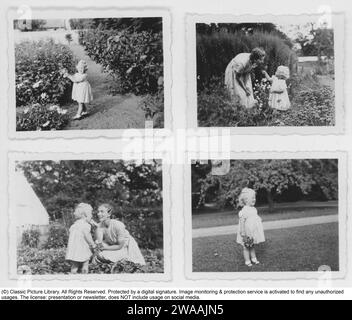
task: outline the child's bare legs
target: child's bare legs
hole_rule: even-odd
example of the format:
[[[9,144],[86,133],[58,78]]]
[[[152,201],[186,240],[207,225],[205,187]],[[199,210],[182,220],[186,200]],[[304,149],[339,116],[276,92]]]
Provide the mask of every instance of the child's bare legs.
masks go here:
[[[82,113],[86,113],[87,112],[87,108],[85,103],[82,103]]]
[[[259,262],[257,259],[255,249],[254,247],[249,250],[251,261],[256,264],[260,263]]]
[[[251,264],[250,255],[250,250],[245,247],[243,248],[243,252],[245,263],[246,265],[250,265]]]
[[[80,264],[79,262],[72,261],[71,268],[71,273],[73,274],[77,274]]]
[[[84,104],[82,103],[78,103],[78,108],[76,116],[78,117],[81,116],[82,112],[83,112]]]
[[[88,274],[88,272],[89,260],[86,261],[82,263],[81,273],[84,274]]]

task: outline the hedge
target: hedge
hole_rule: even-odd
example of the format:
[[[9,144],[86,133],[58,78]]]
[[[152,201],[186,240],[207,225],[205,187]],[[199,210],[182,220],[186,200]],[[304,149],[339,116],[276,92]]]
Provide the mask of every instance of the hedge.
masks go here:
[[[71,96],[71,82],[68,78],[63,78],[60,71],[65,67],[72,74],[75,70],[76,61],[73,54],[70,50],[68,46],[56,43],[52,40],[42,40],[40,41],[23,41],[15,45],[16,100],[16,107],[24,106],[36,103],[45,104],[60,104],[69,101]]]
[[[232,33],[220,31],[209,34],[197,34],[197,79],[198,91],[208,87],[211,80],[216,81],[223,80],[226,67],[231,60],[239,53],[249,52],[256,47],[262,47],[266,53],[266,63],[268,67],[268,73],[271,75],[275,73],[277,66],[281,65],[285,65],[290,67],[292,74],[295,70],[295,63],[297,59],[295,54],[285,42],[284,40],[277,35],[265,32],[256,31],[252,34],[246,34],[243,32],[236,32]]]

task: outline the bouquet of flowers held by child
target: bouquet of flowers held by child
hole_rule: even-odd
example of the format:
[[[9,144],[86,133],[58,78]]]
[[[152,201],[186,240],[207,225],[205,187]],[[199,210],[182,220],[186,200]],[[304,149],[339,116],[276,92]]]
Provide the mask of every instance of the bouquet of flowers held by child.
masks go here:
[[[245,236],[244,235],[243,240],[244,246],[248,249],[253,248],[254,246],[254,241],[253,237]]]

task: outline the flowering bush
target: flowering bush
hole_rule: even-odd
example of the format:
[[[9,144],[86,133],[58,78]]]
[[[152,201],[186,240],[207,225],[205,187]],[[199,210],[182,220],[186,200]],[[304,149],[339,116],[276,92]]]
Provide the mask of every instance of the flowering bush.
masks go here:
[[[215,86],[213,85],[206,90],[203,90],[198,96],[198,116],[199,126],[221,126],[225,127],[230,126],[235,127],[248,126],[332,126],[335,122],[334,93],[332,89],[325,86],[321,86],[315,78],[295,77],[289,83],[288,88],[291,98],[291,107],[288,111],[278,112],[270,108],[269,103],[270,83],[265,80],[254,81],[253,86],[254,96],[258,103],[254,108],[247,109],[234,103],[221,82]]]
[[[141,101],[139,105],[142,110],[143,110],[145,114],[146,120],[153,120],[153,127],[156,128],[163,128],[164,126],[164,91],[160,90],[158,93],[153,95],[149,94],[144,97]]]
[[[49,230],[48,238],[44,246],[46,250],[47,249],[52,249],[66,247],[68,240],[68,233],[66,229],[63,225],[59,224],[51,224]]]
[[[158,81],[163,75],[163,57],[162,32],[141,31],[137,32],[126,30],[107,30],[95,29],[80,32],[80,42],[84,47],[89,56],[96,62],[102,65],[105,71],[110,73],[114,80],[114,86],[111,88],[113,93],[126,93],[145,94],[158,92]]]
[[[75,67],[75,59],[72,53],[68,47],[64,45],[55,43],[53,40],[43,40],[38,42],[30,41],[25,41],[21,42],[15,46],[15,62],[16,84],[16,107],[23,106],[35,103],[47,104],[52,103],[62,103],[70,100],[70,93],[71,83],[69,79],[63,78],[60,71],[63,67],[74,73]]]
[[[65,260],[66,248],[48,249],[41,249],[31,248],[27,246],[18,247],[17,254],[17,265],[19,269],[23,269],[23,266],[27,266],[30,268],[32,275],[55,274],[70,274],[70,262]],[[100,274],[109,273],[162,273],[164,268],[163,257],[163,252],[160,248],[159,250],[141,250],[146,262],[146,266],[140,266],[128,261],[121,261],[115,264],[110,263],[94,264],[89,264],[89,273],[96,273]]]
[[[66,110],[63,109],[56,105],[51,106],[47,106],[36,103],[30,106],[26,107],[23,111],[17,112],[16,119],[16,131],[39,131],[58,130],[62,129],[67,125],[69,121],[69,117]]]
[[[32,248],[37,248],[39,244],[40,236],[40,232],[38,229],[32,228],[28,230],[25,230],[22,235],[22,244],[26,246],[28,246]]]

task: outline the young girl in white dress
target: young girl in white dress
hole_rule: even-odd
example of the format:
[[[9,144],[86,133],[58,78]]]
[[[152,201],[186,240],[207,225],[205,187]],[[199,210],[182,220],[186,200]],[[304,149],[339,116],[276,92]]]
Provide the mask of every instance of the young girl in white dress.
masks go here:
[[[291,106],[288,94],[287,89],[286,81],[288,80],[290,75],[289,68],[285,66],[279,66],[275,74],[271,78],[268,74],[264,69],[263,73],[266,78],[271,84],[269,99],[269,106],[273,109],[277,110],[282,111],[288,110]]]
[[[89,261],[92,255],[92,251],[96,246],[96,245],[91,235],[91,227],[90,222],[92,219],[92,214],[93,208],[89,204],[81,203],[75,208],[74,215],[76,219],[75,223],[70,227],[68,244],[66,254],[66,260],[71,260],[71,273],[76,274],[81,267],[81,273],[87,274],[88,272]]]
[[[237,243],[243,245],[243,251],[245,263],[248,267],[252,267],[252,263],[259,264],[259,262],[257,259],[255,249],[255,245],[264,242],[265,240],[264,232],[261,218],[258,215],[256,208],[254,207],[256,200],[256,194],[254,190],[249,188],[244,188],[241,193],[239,197],[239,205],[243,207],[239,214],[239,226],[237,236]],[[248,246],[247,239],[251,239],[249,240],[250,246]]]
[[[73,75],[69,75],[66,70],[63,76],[69,78],[73,82],[72,95],[72,99],[78,102],[78,109],[76,114],[73,120],[80,120],[83,116],[87,116],[88,114],[87,108],[86,104],[93,100],[92,90],[90,85],[87,79],[87,73],[88,67],[86,61],[80,60],[76,66],[77,72]]]

